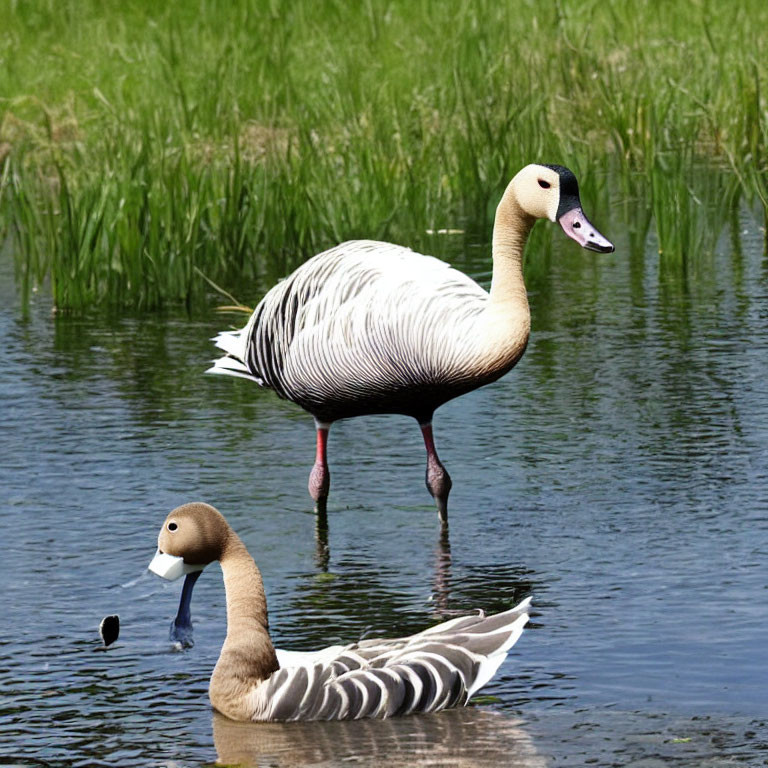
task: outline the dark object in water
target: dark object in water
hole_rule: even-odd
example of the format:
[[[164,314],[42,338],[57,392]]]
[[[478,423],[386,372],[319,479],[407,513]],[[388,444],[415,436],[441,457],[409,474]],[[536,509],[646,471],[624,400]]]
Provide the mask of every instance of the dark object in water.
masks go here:
[[[118,615],[110,615],[101,620],[99,627],[99,633],[105,647],[110,645],[118,639],[120,626],[119,617]]]

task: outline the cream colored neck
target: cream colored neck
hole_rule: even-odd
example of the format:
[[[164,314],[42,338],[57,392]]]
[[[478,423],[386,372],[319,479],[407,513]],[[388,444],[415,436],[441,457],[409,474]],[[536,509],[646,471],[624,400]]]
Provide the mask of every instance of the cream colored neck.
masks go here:
[[[496,307],[514,303],[528,307],[527,295],[523,278],[523,257],[524,247],[535,220],[532,216],[525,213],[516,200],[512,183],[507,188],[497,208],[492,241],[493,273],[490,294],[491,306]]]
[[[535,219],[521,209],[510,183],[497,209],[493,235],[493,273],[489,299],[480,320],[473,330],[472,342],[475,352],[472,358],[471,374],[475,380],[483,378],[487,384],[507,372],[524,353],[530,332],[530,312],[523,276],[523,253],[525,244]]]

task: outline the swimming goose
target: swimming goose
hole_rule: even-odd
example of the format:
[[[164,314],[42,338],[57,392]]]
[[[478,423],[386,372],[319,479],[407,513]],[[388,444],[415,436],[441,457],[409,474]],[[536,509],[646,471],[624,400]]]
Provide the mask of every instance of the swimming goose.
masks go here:
[[[449,400],[498,379],[515,365],[526,349],[530,327],[530,314],[523,277],[523,251],[529,232],[538,217],[559,222],[566,234],[587,249],[611,253],[615,247],[592,226],[582,211],[576,177],[564,166],[531,164],[522,169],[509,184],[497,208],[492,240],[493,272],[490,294],[467,276],[439,260],[390,243],[351,240],[315,256],[265,294],[244,329],[220,333],[214,340],[225,353],[207,372],[247,378],[298,404],[315,417],[316,457],[309,479],[309,490],[319,511],[324,511],[330,485],[327,452],[328,431],[335,420],[366,414],[395,413],[414,417],[420,425],[427,452],[426,484],[443,522],[447,519],[447,501],[452,482],[436,451],[432,429],[433,411]]]
[[[180,506],[166,517],[158,538],[158,551],[148,568],[168,580],[202,570],[209,562],[220,561],[225,585],[227,610],[227,635],[210,681],[209,694],[214,709],[237,721],[335,720],[388,717],[464,705],[492,677],[528,622],[529,597],[511,610],[490,616],[482,614],[455,618],[412,636],[396,639],[370,639],[344,646],[332,646],[317,652],[276,651],[268,631],[267,605],[260,572],[240,538],[216,509],[200,502]]]

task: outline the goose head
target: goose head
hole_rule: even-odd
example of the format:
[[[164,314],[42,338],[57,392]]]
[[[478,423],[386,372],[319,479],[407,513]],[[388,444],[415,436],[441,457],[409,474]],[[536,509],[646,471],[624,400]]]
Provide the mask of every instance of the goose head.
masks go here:
[[[615,250],[613,244],[598,231],[588,220],[581,207],[578,182],[575,176],[568,168],[558,165],[530,164],[522,169],[510,182],[510,187],[517,202],[525,214],[534,218],[545,218],[560,224],[566,235],[588,250],[604,253],[609,253]]]
[[[166,517],[158,537],[158,548],[155,556],[148,567],[155,574],[169,580],[175,580],[185,575],[201,571],[210,563],[221,559],[231,529],[223,516],[212,506],[198,502],[183,505],[175,509]]]

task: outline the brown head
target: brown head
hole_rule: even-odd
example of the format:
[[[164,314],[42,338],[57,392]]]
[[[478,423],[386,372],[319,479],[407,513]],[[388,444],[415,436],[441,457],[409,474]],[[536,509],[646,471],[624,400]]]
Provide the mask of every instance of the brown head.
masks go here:
[[[569,169],[558,165],[531,164],[522,169],[510,182],[509,188],[521,209],[529,216],[536,218],[546,218],[561,225],[566,235],[573,239],[586,249],[606,253],[614,251],[614,246],[591,224],[582,210],[577,179]]]
[[[158,552],[148,568],[161,577],[172,580],[188,573],[201,570],[212,562],[221,559],[225,547],[233,532],[225,519],[214,507],[200,501],[180,506],[172,511],[164,522],[158,537]]]

